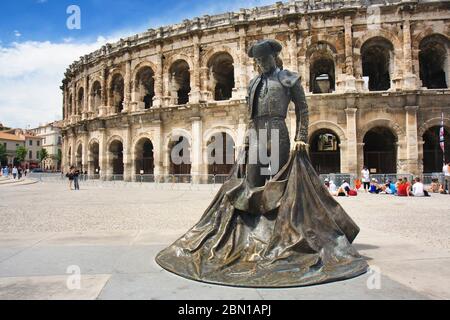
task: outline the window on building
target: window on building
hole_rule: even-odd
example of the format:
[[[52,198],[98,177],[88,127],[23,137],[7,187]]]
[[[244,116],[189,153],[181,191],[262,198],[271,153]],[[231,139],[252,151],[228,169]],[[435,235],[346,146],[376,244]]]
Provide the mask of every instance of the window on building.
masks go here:
[[[29,159],[32,159],[32,151],[29,151]]]
[[[37,141],[37,145],[39,148],[40,145],[40,141]]]
[[[29,141],[29,145],[32,146],[34,144],[32,142],[34,141],[30,140]]]
[[[36,153],[36,159],[39,159],[39,155],[40,153],[38,150]]]

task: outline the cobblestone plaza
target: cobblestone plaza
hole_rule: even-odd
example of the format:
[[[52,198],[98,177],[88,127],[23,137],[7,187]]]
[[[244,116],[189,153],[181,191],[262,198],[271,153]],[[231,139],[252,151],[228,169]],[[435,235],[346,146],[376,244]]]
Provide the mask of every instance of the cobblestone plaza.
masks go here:
[[[318,286],[293,289],[273,290],[240,289],[202,284],[177,277],[162,270],[153,260],[157,252],[178,238],[199,219],[216,192],[218,186],[180,184],[166,185],[123,183],[82,184],[80,192],[70,191],[65,183],[52,182],[27,185],[0,185],[0,299],[190,299],[194,296],[199,299],[450,299],[449,280],[450,240],[448,231],[450,227],[450,204],[448,195],[434,195],[430,198],[403,198],[386,195],[361,194],[357,197],[337,199],[362,230],[354,245],[374,270],[381,273],[379,283],[370,279],[378,274],[373,272],[351,280]],[[81,272],[81,289],[68,289],[67,282],[74,267]]]

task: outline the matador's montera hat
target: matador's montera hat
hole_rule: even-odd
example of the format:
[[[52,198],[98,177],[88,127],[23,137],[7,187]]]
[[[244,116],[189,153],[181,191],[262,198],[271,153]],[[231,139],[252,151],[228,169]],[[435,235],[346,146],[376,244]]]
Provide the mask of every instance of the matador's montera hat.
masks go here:
[[[269,39],[265,40],[262,40],[251,46],[249,50],[248,51],[248,56],[252,58],[258,58],[269,55],[277,54],[281,52],[282,48],[281,44],[275,40]]]

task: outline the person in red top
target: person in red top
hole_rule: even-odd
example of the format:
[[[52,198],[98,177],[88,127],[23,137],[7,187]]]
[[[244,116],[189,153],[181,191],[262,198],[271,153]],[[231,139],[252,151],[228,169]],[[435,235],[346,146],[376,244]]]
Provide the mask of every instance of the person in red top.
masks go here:
[[[405,177],[402,182],[398,185],[397,194],[399,196],[409,196],[410,187],[410,183],[409,183],[407,178]]]

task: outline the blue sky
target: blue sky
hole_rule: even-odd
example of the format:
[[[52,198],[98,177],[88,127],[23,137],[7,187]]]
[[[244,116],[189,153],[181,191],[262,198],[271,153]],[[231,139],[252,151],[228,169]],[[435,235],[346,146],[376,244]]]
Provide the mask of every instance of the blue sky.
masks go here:
[[[144,31],[148,28],[179,22],[186,18],[229,11],[237,11],[241,7],[250,7],[267,4],[276,1],[260,0],[239,1],[235,0],[222,1],[212,0],[161,0],[157,1],[131,0],[86,0],[82,1],[54,0],[18,0],[14,1],[2,0],[0,4],[0,40],[5,46],[17,40],[26,41],[62,41],[70,38],[77,41],[85,41],[94,40],[99,36],[106,36],[119,32],[127,33],[129,31],[130,35],[139,30]],[[82,25],[80,30],[70,30],[65,26],[68,15],[65,10],[71,5],[76,5],[80,7]]]
[[[101,47],[103,44],[153,28],[175,23],[198,16],[215,14],[274,3],[276,0],[161,0],[157,1],[131,0],[85,0],[81,1],[53,0],[0,0],[0,122],[7,126],[27,128],[36,126],[43,123],[61,119],[62,97],[59,87],[66,69],[74,60]],[[66,12],[69,5],[77,5],[81,12],[81,30],[69,30],[65,24],[70,15]]]

